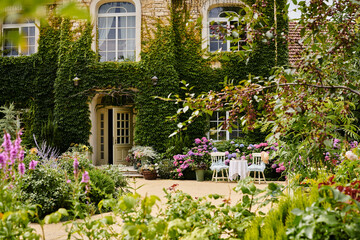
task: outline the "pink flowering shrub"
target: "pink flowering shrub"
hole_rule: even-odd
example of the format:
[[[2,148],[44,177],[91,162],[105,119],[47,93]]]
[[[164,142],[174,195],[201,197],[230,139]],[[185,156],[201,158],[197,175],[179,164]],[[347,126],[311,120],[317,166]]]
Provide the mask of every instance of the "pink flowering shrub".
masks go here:
[[[10,134],[6,133],[4,134],[3,139],[4,139],[0,149],[0,169],[2,170],[0,174],[2,181],[9,182],[16,180],[17,177],[22,177],[26,171],[26,167],[24,161],[24,150],[21,145],[21,136],[23,132],[19,131],[16,136],[16,138],[12,143]],[[33,160],[28,165],[29,170],[34,170],[38,162]]]
[[[205,137],[201,138],[196,138],[194,141],[194,146],[191,150],[184,154],[178,154],[172,157],[174,158],[173,164],[176,168],[174,171],[174,177],[180,178],[183,177],[183,171],[187,169],[208,169],[210,165],[211,161],[210,152],[212,152],[213,147],[211,142]]]

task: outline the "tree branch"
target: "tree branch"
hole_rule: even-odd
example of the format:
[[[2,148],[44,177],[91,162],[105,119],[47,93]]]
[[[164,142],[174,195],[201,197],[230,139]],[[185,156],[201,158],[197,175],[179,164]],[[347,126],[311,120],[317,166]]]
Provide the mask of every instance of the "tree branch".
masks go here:
[[[263,90],[272,88],[280,86],[305,86],[317,88],[332,89],[342,89],[347,90],[359,96],[360,96],[360,92],[350,88],[346,86],[332,86],[318,85],[314,84],[300,83],[282,83],[280,84],[263,87],[259,87],[259,88],[261,91]]]

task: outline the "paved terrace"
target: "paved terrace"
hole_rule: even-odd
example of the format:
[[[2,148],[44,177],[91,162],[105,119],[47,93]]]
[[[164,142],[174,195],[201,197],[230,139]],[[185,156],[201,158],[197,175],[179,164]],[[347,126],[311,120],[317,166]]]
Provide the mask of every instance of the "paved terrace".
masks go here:
[[[199,182],[191,180],[146,180],[142,178],[130,178],[129,181],[131,187],[135,188],[141,186],[137,191],[137,192],[143,196],[148,195],[155,195],[159,197],[162,202],[158,203],[159,207],[163,207],[166,202],[165,195],[162,188],[168,188],[175,184],[179,184],[176,188],[191,195],[193,197],[201,197],[206,196],[210,194],[218,194],[223,195],[226,199],[231,198],[231,204],[234,204],[241,199],[241,194],[235,192],[233,189],[238,184],[234,182],[213,182],[209,181]],[[45,225],[45,240],[60,240],[67,239],[65,228],[61,222],[57,224],[51,224]],[[32,227],[35,228],[38,233],[41,233],[41,227],[37,224],[31,224]],[[264,190],[267,186],[267,184],[256,184],[257,187]],[[222,203],[222,198],[217,200],[213,200],[213,203],[218,204]],[[101,215],[97,215],[93,218],[101,218]],[[262,209],[262,211],[267,211],[270,209]],[[285,184],[284,182],[280,182],[278,183]],[[156,213],[156,207],[154,207]],[[112,213],[106,213],[107,215]]]

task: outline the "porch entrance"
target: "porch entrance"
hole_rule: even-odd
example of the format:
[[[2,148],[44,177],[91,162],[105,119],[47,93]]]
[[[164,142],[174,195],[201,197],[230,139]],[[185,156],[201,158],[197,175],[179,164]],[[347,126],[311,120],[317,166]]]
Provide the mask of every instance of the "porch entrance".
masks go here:
[[[131,149],[133,142],[133,108],[115,107],[105,107],[97,111],[98,113],[98,127],[97,156],[97,163],[101,165],[103,164],[128,165],[127,161],[125,160],[129,150]]]

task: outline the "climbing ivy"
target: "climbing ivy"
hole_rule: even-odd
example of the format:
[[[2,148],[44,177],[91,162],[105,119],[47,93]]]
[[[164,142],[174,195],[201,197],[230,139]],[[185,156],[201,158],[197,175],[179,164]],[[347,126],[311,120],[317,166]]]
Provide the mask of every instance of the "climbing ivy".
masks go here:
[[[260,43],[249,61],[245,62],[239,57],[239,53],[225,53],[219,58],[222,68],[212,69],[211,64],[212,58],[204,58],[201,34],[201,21],[194,21],[190,18],[188,6],[182,1],[177,1],[171,10],[171,15],[166,24],[159,22],[155,25],[152,32],[143,39],[149,39],[143,42],[140,62],[98,62],[98,56],[90,49],[93,38],[91,24],[83,22],[76,28],[69,19],[64,19],[51,15],[48,22],[41,22],[38,52],[30,56],[12,57],[0,57],[0,105],[15,102],[18,108],[27,108],[25,129],[27,142],[31,144],[33,133],[39,138],[51,138],[51,142],[63,151],[67,149],[71,143],[87,143],[91,132],[89,104],[95,93],[107,89],[119,90],[117,95],[121,95],[121,89],[129,89],[135,100],[136,116],[135,144],[152,146],[159,151],[165,151],[170,134],[176,128],[177,122],[167,121],[167,117],[176,112],[179,107],[173,103],[161,101],[153,96],[166,97],[170,94],[184,95],[180,82],[184,80],[194,87],[193,92],[198,93],[220,88],[225,77],[239,81],[245,79],[249,73],[266,76],[270,74],[270,70],[276,64],[287,65],[287,44],[279,38],[277,62],[275,58],[275,43]],[[184,133],[188,139],[203,136],[209,127],[206,118],[201,118]],[[277,0],[278,16],[278,31],[287,33],[287,19],[282,17],[285,0]],[[260,10],[270,18],[268,29],[272,26],[274,10],[272,5],[268,4]],[[77,75],[80,79],[79,86],[74,86],[73,79]],[[154,86],[151,79],[155,74],[159,81]],[[251,0],[246,2],[250,7],[257,2]]]

